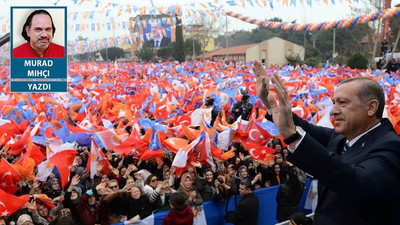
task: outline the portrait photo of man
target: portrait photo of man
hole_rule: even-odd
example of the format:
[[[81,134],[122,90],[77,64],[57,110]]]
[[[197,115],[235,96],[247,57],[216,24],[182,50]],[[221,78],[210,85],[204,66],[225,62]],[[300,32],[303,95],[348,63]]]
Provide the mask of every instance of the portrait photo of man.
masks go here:
[[[30,13],[21,29],[22,38],[15,36],[13,42],[15,47],[13,50],[13,58],[65,58],[65,47],[61,45],[65,43],[64,36],[64,29],[57,30],[59,35],[58,44],[53,42],[55,36],[56,28],[53,18],[49,11],[44,9],[35,9]],[[60,27],[65,28],[61,17],[57,20],[60,25]],[[18,18],[19,11],[15,9],[14,18]],[[58,10],[64,12],[62,8]],[[19,31],[17,30],[13,33],[15,34]],[[25,43],[17,44],[21,41]],[[15,25],[18,21],[14,21]],[[14,27],[18,29],[18,25]],[[57,11],[57,17],[59,16]]]
[[[165,30],[165,26],[161,25],[161,27],[157,22],[153,21],[155,22],[151,22],[151,26],[150,43],[154,48],[158,48],[166,46],[171,42],[171,38],[163,34],[166,34]],[[163,31],[164,28],[164,33]]]

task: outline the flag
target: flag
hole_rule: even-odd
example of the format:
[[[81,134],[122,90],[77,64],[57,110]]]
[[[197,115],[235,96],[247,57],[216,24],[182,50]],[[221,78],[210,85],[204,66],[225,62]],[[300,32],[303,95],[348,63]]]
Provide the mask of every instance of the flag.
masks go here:
[[[256,144],[250,144],[243,142],[241,142],[244,146],[248,152],[249,152],[253,159],[264,161],[264,160],[269,152],[269,154],[274,154],[276,150],[272,148],[267,147],[258,145]]]
[[[57,168],[60,174],[61,180],[62,190],[65,187],[69,180],[70,171],[70,167],[72,164],[74,160],[77,153],[77,151],[73,150],[64,150],[62,151],[57,153],[50,158],[49,159],[50,162],[54,164]]]
[[[163,146],[169,150],[176,154],[179,150],[180,149],[185,146],[188,145],[189,141],[186,139],[174,137],[163,140],[161,140]]]
[[[210,165],[212,170],[215,171],[215,165],[212,156],[212,146],[211,148],[212,143],[207,132],[204,132],[205,137],[202,142],[199,157],[199,162],[203,163],[204,164],[208,164]]]
[[[193,141],[194,140],[200,135],[201,131],[199,130],[194,129],[190,128],[187,126],[183,124],[182,123],[182,128],[186,136],[189,141]]]
[[[176,167],[176,172],[175,172],[178,177],[186,170],[190,167],[190,162],[193,161],[197,161],[197,155],[194,153],[200,151],[200,146],[201,142],[204,137],[204,135],[199,135],[196,139],[189,144],[180,149],[179,150],[176,155],[171,165]]]
[[[37,165],[37,170],[38,172],[36,173],[35,180],[44,181],[46,181],[48,177],[52,172],[54,168],[54,164],[52,163],[50,163],[49,159],[46,160]]]
[[[228,149],[231,142],[231,136],[232,134],[231,129],[229,129],[224,131],[223,131],[217,135],[217,147],[223,150],[227,150]]]
[[[115,147],[113,151],[116,152],[120,153],[122,156],[127,157],[132,154],[134,155],[138,154],[141,155],[147,148],[147,144],[143,141],[135,130],[134,130],[128,138],[122,143],[119,146]]]
[[[203,121],[203,120],[208,124],[210,124],[211,120],[211,114],[212,108],[201,108],[203,109],[198,109],[194,110],[192,114],[191,115],[191,126],[194,127],[200,126],[201,121]]]
[[[9,148],[8,152],[14,155],[20,155],[25,148],[27,143],[28,143],[28,139],[30,136],[31,127],[29,127],[29,128],[25,130],[22,136],[14,143],[9,145],[10,149]]]
[[[41,162],[46,159],[46,158],[40,150],[40,149],[36,147],[36,145],[32,143],[31,138],[29,138],[28,143],[28,150],[14,163],[17,164],[23,165],[25,160],[28,158],[32,158],[34,160],[35,164],[36,165],[37,165]]]
[[[311,212],[315,212],[315,210],[317,205],[318,199],[318,181],[314,179],[311,182],[308,193],[306,199],[304,207],[305,209],[309,209],[313,211]]]
[[[251,121],[247,129],[248,134],[246,143],[252,144],[256,144],[261,146],[265,146],[271,139],[272,138],[271,134],[267,131],[265,130],[255,122],[253,121]]]
[[[122,141],[118,134],[112,129],[107,129],[107,130],[95,133],[96,135],[100,140],[104,147],[108,150],[112,150],[116,147],[120,145]]]
[[[46,206],[46,207],[51,209],[56,207],[52,199],[45,194],[39,194],[37,198],[35,198],[35,202],[37,202]]]
[[[16,183],[20,182],[22,179],[21,175],[4,159],[2,158],[0,162],[0,189],[1,189],[11,194],[13,194],[19,189],[16,185]]]
[[[93,138],[92,138],[90,155],[89,156],[86,168],[89,172],[90,170],[90,176],[93,180],[93,178],[97,171],[97,166],[100,162],[103,166],[101,173],[102,171],[102,174],[108,174],[109,169],[108,169],[111,165]]]
[[[146,150],[144,151],[139,159],[139,160],[143,161],[150,158],[154,157],[155,158],[161,159],[164,153],[163,152],[160,139],[164,139],[166,137],[166,134],[158,130],[160,128],[156,126],[155,126],[151,129],[152,133],[151,138],[149,143],[148,150]],[[161,136],[165,136],[164,138],[161,138]]]
[[[0,189],[0,216],[4,217],[8,216],[12,214],[19,209],[29,200],[29,196],[28,194],[24,195],[18,197],[8,193]]]

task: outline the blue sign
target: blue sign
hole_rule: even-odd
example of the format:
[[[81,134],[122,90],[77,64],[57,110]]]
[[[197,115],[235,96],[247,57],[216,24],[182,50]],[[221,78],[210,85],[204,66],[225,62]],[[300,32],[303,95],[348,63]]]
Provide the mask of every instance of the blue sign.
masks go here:
[[[16,81],[11,80],[10,84],[11,88],[10,87],[11,92],[67,92],[67,82],[65,81],[56,81],[49,79],[48,80],[38,81]]]

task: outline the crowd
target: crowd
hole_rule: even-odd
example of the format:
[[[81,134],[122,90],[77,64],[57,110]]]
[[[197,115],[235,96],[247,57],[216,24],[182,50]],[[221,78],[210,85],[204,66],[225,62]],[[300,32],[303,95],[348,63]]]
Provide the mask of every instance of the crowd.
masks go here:
[[[10,216],[1,218],[8,224],[12,224],[13,220],[17,225],[36,224],[80,224],[84,225],[105,224],[113,224],[125,220],[133,223],[145,218],[155,212],[171,210],[170,199],[173,193],[181,193],[184,197],[186,206],[200,206],[206,201],[222,201],[231,195],[238,194],[240,182],[248,179],[251,183],[251,189],[254,190],[275,185],[281,185],[277,198],[278,206],[278,221],[287,220],[293,212],[298,212],[300,198],[304,188],[305,175],[285,159],[289,154],[282,146],[280,139],[273,139],[270,145],[277,150],[275,160],[268,165],[260,165],[257,160],[253,160],[242,144],[233,142],[230,148],[235,150],[235,156],[225,161],[216,160],[215,162],[218,166],[216,171],[212,171],[210,167],[197,163],[192,163],[193,167],[179,177],[175,177],[175,167],[171,167],[175,155],[171,152],[167,153],[160,161],[153,158],[140,162],[136,157],[130,156],[126,158],[103,149],[111,165],[110,173],[106,174],[102,173],[102,165],[98,164],[96,174],[92,180],[86,167],[89,151],[87,147],[80,147],[71,168],[70,180],[64,189],[61,188],[59,177],[55,169],[44,183],[37,180],[24,180],[15,195],[31,194],[32,198],[19,210]],[[14,157],[5,157],[11,164]]]

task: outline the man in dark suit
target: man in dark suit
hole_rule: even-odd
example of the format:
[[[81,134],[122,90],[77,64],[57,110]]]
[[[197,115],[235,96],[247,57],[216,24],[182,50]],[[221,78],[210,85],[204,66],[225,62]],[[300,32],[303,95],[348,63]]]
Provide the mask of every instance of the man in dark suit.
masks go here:
[[[161,35],[162,36],[156,39],[157,38],[155,38],[149,41],[149,42],[154,48],[158,48],[166,46],[171,42],[171,39],[167,37],[165,37]]]
[[[171,38],[164,36],[162,30],[163,30],[163,26],[159,26],[158,24],[153,22],[151,25],[151,31],[153,39],[149,40],[150,45],[154,47],[154,48],[158,48],[166,46],[171,42]]]
[[[268,93],[268,78],[267,73],[259,61],[255,61],[253,68],[257,78],[257,93],[269,111],[269,120],[273,118],[274,122],[289,148],[293,153],[288,160],[292,163],[319,180],[318,206],[315,212],[314,223],[327,225],[334,224],[399,224],[398,217],[400,210],[400,137],[396,134],[390,121],[382,118],[385,102],[384,93],[379,84],[372,79],[364,77],[356,77],[342,81],[335,91],[333,98],[334,105],[331,112],[335,119],[335,129],[324,128],[310,124],[292,113],[291,105],[286,88],[278,75],[274,74],[271,79],[279,101],[279,105],[273,95]]]
[[[245,179],[240,182],[239,187],[239,192],[242,197],[239,201],[236,207],[236,211],[230,211],[226,212],[225,219],[226,221],[235,225],[258,225],[258,218],[259,204],[258,197],[251,191],[252,185],[250,179]]]

